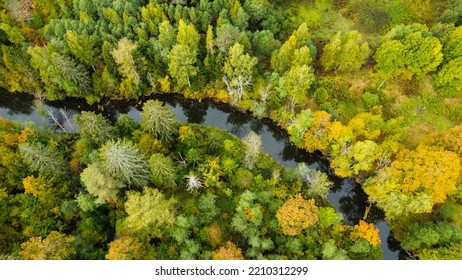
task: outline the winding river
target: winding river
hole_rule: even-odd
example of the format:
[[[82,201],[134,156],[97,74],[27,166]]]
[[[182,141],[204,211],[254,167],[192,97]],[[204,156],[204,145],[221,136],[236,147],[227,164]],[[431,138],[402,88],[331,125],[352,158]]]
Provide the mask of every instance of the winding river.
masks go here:
[[[364,214],[367,204],[367,197],[358,184],[351,178],[342,179],[335,176],[329,166],[328,161],[319,154],[315,153],[311,154],[292,145],[286,132],[267,119],[258,119],[247,113],[239,110],[228,105],[207,101],[202,102],[185,99],[178,95],[166,95],[154,97],[162,101],[174,111],[178,120],[184,123],[198,123],[204,125],[214,126],[225,130],[241,138],[252,130],[262,137],[262,149],[280,164],[290,168],[296,167],[298,162],[304,162],[309,166],[327,173],[334,186],[330,191],[328,197],[329,201],[343,216],[346,222],[352,225],[357,224]],[[55,102],[45,102],[39,109],[34,106],[34,99],[31,95],[19,94],[11,94],[0,90],[0,116],[13,120],[31,121],[40,126],[45,125],[50,125],[50,118],[47,112],[51,112],[66,130],[73,130],[76,125],[64,118],[62,113],[63,109],[68,113],[69,117],[82,111],[90,111],[101,112],[112,120],[116,120],[120,114],[127,114],[137,121],[140,121],[140,103],[113,102],[91,106],[87,104],[82,100],[71,100]],[[384,259],[391,260],[401,259],[405,256],[398,243],[394,238],[384,217],[383,212],[373,206],[368,215],[367,222],[373,222],[380,231]]]

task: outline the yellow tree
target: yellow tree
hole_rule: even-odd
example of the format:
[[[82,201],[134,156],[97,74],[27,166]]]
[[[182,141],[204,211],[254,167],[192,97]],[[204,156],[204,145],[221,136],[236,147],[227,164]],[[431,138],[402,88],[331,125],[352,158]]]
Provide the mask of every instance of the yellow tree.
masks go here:
[[[76,251],[73,245],[74,237],[70,236],[54,231],[53,231],[44,239],[41,237],[32,237],[27,241],[21,244],[21,250],[19,253],[21,259],[28,260],[61,260],[68,259],[74,255]]]
[[[354,240],[358,238],[362,238],[366,240],[370,245],[376,248],[380,245],[381,242],[379,234],[379,230],[374,227],[374,224],[365,222],[366,221],[360,220],[358,224],[354,226],[353,230],[351,233],[351,238]]]
[[[236,246],[233,242],[229,241],[228,240],[225,245],[212,252],[212,259],[215,260],[243,260],[244,258],[241,249]]]
[[[111,260],[146,260],[155,258],[155,253],[152,247],[141,242],[138,238],[129,236],[124,236],[112,241],[109,245],[109,250],[106,255],[106,259]]]
[[[444,202],[448,194],[455,190],[461,167],[458,156],[453,152],[423,146],[419,146],[416,150],[404,150],[398,154],[396,159],[392,162],[390,166],[379,170],[375,176],[368,179],[364,185],[364,189],[372,201],[377,203],[385,212],[388,218],[394,218],[411,213],[426,213],[431,212],[435,204]]]
[[[318,221],[318,217],[319,211],[313,199],[308,200],[304,199],[301,195],[296,195],[295,197],[291,198],[285,202],[277,212],[276,216],[285,235],[296,235],[301,233],[303,229],[307,228],[313,225]]]

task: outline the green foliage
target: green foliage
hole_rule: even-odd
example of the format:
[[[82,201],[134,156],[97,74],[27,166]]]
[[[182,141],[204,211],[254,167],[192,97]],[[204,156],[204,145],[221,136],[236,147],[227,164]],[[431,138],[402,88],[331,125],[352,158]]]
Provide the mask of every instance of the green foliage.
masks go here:
[[[131,141],[118,139],[117,141],[111,140],[107,142],[100,148],[99,152],[101,160],[101,163],[103,170],[113,177],[129,185],[142,186],[146,184],[149,179],[150,175],[147,161],[138,149]]]
[[[426,26],[418,24],[412,24],[410,25],[401,25],[397,26],[388,32],[382,39],[383,43],[377,50],[375,57],[377,64],[377,69],[385,74],[389,76],[397,73],[402,67],[414,74],[423,75],[436,70],[436,69],[443,60],[442,46],[440,42],[437,38],[433,37]]]
[[[225,62],[223,70],[225,75],[223,78],[223,80],[227,87],[228,91],[234,105],[243,97],[244,93],[246,87],[250,85],[253,77],[253,69],[257,62],[257,58],[251,56],[247,54],[244,54],[244,50],[243,46],[236,42],[229,50],[229,55],[227,61]]]
[[[460,243],[462,240],[462,229],[454,224],[450,224],[443,222],[434,223],[430,222],[425,222],[421,223],[415,223],[411,224],[405,233],[401,236],[401,240],[403,248],[410,250],[417,250],[427,248],[427,249],[431,248],[435,246],[442,246],[447,245],[451,243]]]
[[[338,33],[333,37],[329,43],[325,45],[321,58],[321,63],[326,70],[337,70],[341,72],[350,72],[359,70],[362,65],[366,62],[369,56],[370,50],[367,42],[363,42],[362,37],[357,30],[346,33]]]
[[[117,180],[106,174],[98,164],[92,164],[82,171],[80,175],[82,183],[84,184],[88,192],[92,195],[96,197],[95,202],[97,204],[103,204],[107,202],[117,202],[118,198],[118,193],[120,189],[126,187],[121,181]],[[86,207],[88,209],[92,207]]]
[[[62,156],[54,149],[50,147],[44,145],[40,143],[27,143],[19,145],[19,151],[24,161],[29,167],[31,171],[37,172],[41,175],[46,176],[55,177],[59,178],[63,176],[67,173],[67,165]]]
[[[83,111],[80,115],[74,115],[74,119],[79,128],[79,132],[81,137],[96,146],[100,146],[109,140],[114,139],[116,135],[115,130],[111,125],[109,121],[100,114],[96,114],[92,112]]]
[[[298,113],[291,123],[287,129],[290,136],[290,138],[291,142],[298,146],[302,146],[304,142],[304,136],[306,131],[307,131],[311,124],[313,117],[313,113],[310,109],[306,109]]]
[[[165,106],[163,106],[161,102],[156,100],[150,100],[144,103],[141,114],[141,122],[140,124],[142,129],[158,139],[166,141],[172,141],[177,133],[178,126],[178,122],[172,110]]]
[[[151,180],[154,185],[161,187],[167,188],[176,186],[175,180],[176,178],[175,173],[175,169],[171,158],[165,156],[157,153],[152,155],[149,160],[149,165],[151,172]]]
[[[169,60],[169,72],[171,76],[175,79],[179,87],[183,87],[187,85],[191,88],[191,78],[194,78],[197,74],[197,67],[193,65],[196,63],[196,52],[192,49],[185,45],[178,44],[173,47],[168,56]]]
[[[367,92],[362,95],[362,100],[365,107],[369,109],[380,104],[380,99],[378,95],[373,93]]]
[[[125,210],[128,215],[124,222],[124,228],[130,232],[141,234],[141,236],[154,237],[162,237],[165,229],[173,225],[175,218],[173,210],[176,200],[174,199],[167,199],[159,190],[145,187],[142,193],[133,191],[127,191],[127,199],[125,203]]]

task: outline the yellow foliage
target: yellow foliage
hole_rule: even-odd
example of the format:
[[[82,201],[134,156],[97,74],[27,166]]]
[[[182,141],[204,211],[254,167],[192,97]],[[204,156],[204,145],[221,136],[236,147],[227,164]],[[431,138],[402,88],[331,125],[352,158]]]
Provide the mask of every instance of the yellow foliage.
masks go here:
[[[220,226],[217,222],[212,222],[206,229],[206,231],[208,235],[210,244],[213,246],[215,246],[221,243],[223,236],[223,231]]]
[[[241,249],[236,246],[235,244],[230,241],[229,241],[223,246],[222,246],[218,249],[212,252],[212,259],[215,260],[243,260],[244,258]]]
[[[305,134],[305,142],[304,147],[310,152],[317,150],[326,151],[328,145],[327,140],[328,127],[331,123],[330,121],[331,115],[324,111],[318,111],[314,113],[313,119],[311,125],[309,129]]]
[[[456,188],[456,183],[460,173],[461,167],[458,156],[452,152],[441,150],[435,150],[428,147],[419,146],[416,151],[404,150],[392,164],[389,173],[402,187],[402,192],[406,194],[418,192],[423,192],[432,197],[433,204],[444,202],[448,193],[453,192]]]
[[[135,237],[123,236],[113,241],[109,244],[109,250],[106,256],[106,260],[137,260],[152,259],[154,256],[149,248],[145,248],[147,247]]]
[[[194,134],[194,133],[190,126],[187,126],[183,125],[179,127],[179,139],[182,143],[183,142],[189,137],[193,136]]]
[[[19,136],[19,143],[24,143],[29,139],[34,137],[35,135],[36,137],[36,131],[34,129],[25,127],[21,132]]]
[[[42,240],[42,237],[31,237],[28,241],[21,244],[21,250],[19,254],[23,260],[60,260],[67,259],[76,253],[76,251],[72,244],[75,237],[65,235],[55,231],[52,231],[46,238]]]
[[[381,242],[378,229],[376,229],[372,223],[368,223],[362,220],[360,220],[359,224],[354,226],[351,236],[352,239],[361,238],[365,239],[370,244],[374,247],[378,247],[379,246]]]
[[[300,194],[286,201],[277,212],[276,216],[285,235],[296,235],[302,232],[302,230],[309,227],[313,225],[318,221],[318,217],[319,211],[313,199],[306,200]]]
[[[25,178],[24,178],[22,182],[25,190],[25,193],[33,195],[35,197],[39,198],[43,198],[51,187],[42,176],[37,177],[37,178],[33,176],[29,176]]]

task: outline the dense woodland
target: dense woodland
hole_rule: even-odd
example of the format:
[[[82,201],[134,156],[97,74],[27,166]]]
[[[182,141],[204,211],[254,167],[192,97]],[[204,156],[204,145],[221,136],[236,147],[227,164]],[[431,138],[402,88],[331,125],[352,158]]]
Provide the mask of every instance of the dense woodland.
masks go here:
[[[338,177],[352,177],[361,184],[370,201],[382,209],[402,247],[415,257],[422,259],[462,259],[462,176],[462,1],[399,0],[381,1],[357,0],[284,1],[256,0],[175,1],[119,0],[5,0],[0,3],[0,86],[14,94],[31,93],[37,101],[82,98],[91,104],[106,100],[129,100],[161,94],[180,93],[189,98],[218,100],[248,111],[260,118],[269,118],[287,130],[294,144],[310,152],[319,151],[329,160],[332,169]],[[0,254],[3,258],[46,259],[242,259],[381,259],[377,229],[363,220],[353,227],[346,225],[325,198],[331,184],[326,175],[302,165],[295,169],[284,169],[260,152],[260,138],[250,133],[242,142],[216,129],[177,123],[169,110],[155,100],[144,103],[140,124],[125,116],[113,123],[92,112],[85,112],[76,118],[80,133],[63,133],[5,120],[0,120],[0,224]]]

